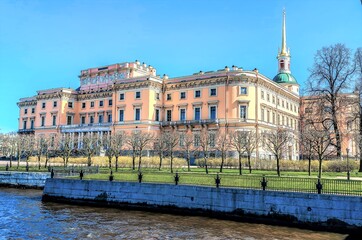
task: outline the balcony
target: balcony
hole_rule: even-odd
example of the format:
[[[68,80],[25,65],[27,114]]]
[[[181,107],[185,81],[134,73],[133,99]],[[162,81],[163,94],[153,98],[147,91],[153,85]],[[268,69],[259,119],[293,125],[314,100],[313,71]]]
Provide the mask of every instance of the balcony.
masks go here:
[[[20,134],[33,134],[34,133],[34,129],[19,129],[18,132]]]
[[[201,120],[192,120],[174,121],[166,121],[160,122],[160,126],[163,127],[172,126],[170,127],[185,126],[189,126],[204,125],[215,124],[219,124],[219,119],[203,119]]]
[[[110,127],[112,124],[111,122],[108,122],[104,123],[100,123],[86,124],[82,124],[64,125],[60,126],[61,132],[67,133],[72,132],[85,132],[104,131],[109,131],[111,130]]]

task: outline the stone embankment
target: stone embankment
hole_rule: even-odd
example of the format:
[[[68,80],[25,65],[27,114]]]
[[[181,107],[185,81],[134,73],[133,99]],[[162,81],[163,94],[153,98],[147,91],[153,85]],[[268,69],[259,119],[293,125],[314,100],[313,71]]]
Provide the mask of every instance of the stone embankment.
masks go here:
[[[50,178],[50,173],[46,172],[23,172],[5,171],[1,171],[0,174],[0,186],[14,187],[25,188],[34,188],[43,189],[47,178]]]
[[[43,195],[43,201],[49,201],[117,207],[127,209],[138,209],[154,211],[170,212],[182,214],[194,214],[257,222],[310,228],[341,232],[362,231],[362,197],[305,193],[268,191],[245,189],[221,188],[197,186],[140,183],[128,182],[92,181],[65,179],[47,179]]]

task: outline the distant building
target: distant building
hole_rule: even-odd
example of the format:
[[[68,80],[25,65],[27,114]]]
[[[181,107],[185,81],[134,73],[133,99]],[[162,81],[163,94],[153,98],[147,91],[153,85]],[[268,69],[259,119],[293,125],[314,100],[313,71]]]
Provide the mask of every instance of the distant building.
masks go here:
[[[138,61],[118,64],[82,70],[80,74],[80,85],[78,89],[59,88],[38,91],[36,96],[19,99],[19,133],[50,134],[69,134],[80,143],[84,135],[91,132],[100,136],[123,130],[127,131],[140,130],[158,133],[169,130],[174,130],[180,132],[191,132],[197,135],[201,129],[217,130],[222,129],[234,130],[243,129],[252,129],[259,133],[279,127],[284,127],[293,130],[295,137],[295,141],[290,143],[287,157],[293,159],[298,159],[298,151],[297,134],[299,114],[299,85],[290,72],[290,54],[286,46],[285,12],[283,15],[282,46],[277,58],[279,70],[273,80],[259,73],[257,69],[250,71],[234,66],[224,68],[218,71],[200,72],[183,77],[169,78],[165,75],[161,77],[156,75],[156,69]],[[261,147],[256,154],[262,158],[271,158]]]

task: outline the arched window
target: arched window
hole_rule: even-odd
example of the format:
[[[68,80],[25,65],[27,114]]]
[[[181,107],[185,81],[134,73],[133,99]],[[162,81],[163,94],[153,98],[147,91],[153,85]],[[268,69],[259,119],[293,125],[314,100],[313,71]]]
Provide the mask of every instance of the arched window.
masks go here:
[[[284,60],[281,60],[280,63],[280,68],[283,69],[284,69],[285,65]]]

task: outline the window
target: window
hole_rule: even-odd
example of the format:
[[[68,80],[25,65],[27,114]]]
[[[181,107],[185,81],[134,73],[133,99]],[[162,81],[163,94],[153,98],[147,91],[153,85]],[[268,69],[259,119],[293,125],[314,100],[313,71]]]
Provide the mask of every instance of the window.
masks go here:
[[[84,116],[82,116],[81,119],[81,124],[85,124],[86,117]]]
[[[180,92],[180,99],[186,99],[186,92]]]
[[[32,114],[35,113],[35,108],[32,108],[31,112]]]
[[[113,105],[113,101],[114,100],[110,99],[108,101],[108,106],[112,106]]]
[[[90,121],[89,119],[90,124],[93,124],[94,122],[94,116],[90,116]]]
[[[171,100],[172,98],[171,99],[171,94],[169,93],[168,92],[166,100]]]
[[[184,134],[180,134],[179,139],[179,146],[182,147],[184,146],[185,142],[185,135]]]
[[[216,119],[216,106],[210,106],[209,111],[210,109],[210,119]]]
[[[156,100],[159,100],[160,98],[160,93],[156,93]]]
[[[278,113],[277,118],[277,124],[280,125],[280,115]]]
[[[290,118],[286,117],[286,126],[289,126],[289,119]]]
[[[109,113],[107,116],[108,116],[108,123],[111,123],[112,121],[112,114]]]
[[[289,104],[290,103],[286,102],[286,108],[289,109]]]
[[[138,108],[135,108],[135,121],[140,121],[140,110],[142,109]]]
[[[194,120],[200,120],[201,119],[200,108],[201,107],[197,107],[195,108],[194,109]]]
[[[24,114],[27,114],[28,110],[29,109],[24,109]]]
[[[159,109],[156,109],[155,112],[155,121],[160,121],[159,116],[160,112]]]
[[[272,116],[272,123],[275,124],[275,113],[273,111]]]
[[[57,101],[55,101],[54,100],[53,105],[54,108],[57,107]]]
[[[124,100],[125,98],[125,97],[124,93],[120,93],[119,100]]]
[[[86,107],[86,102],[82,102],[82,109],[85,109]]]
[[[99,115],[98,118],[98,123],[103,123],[103,115]]]
[[[67,116],[67,125],[71,125],[72,123],[72,116]]]
[[[186,109],[180,109],[180,121],[185,121],[186,119]]]
[[[285,118],[286,117],[282,116],[282,125],[285,125]]]
[[[25,119],[23,122],[23,129],[26,129],[27,127],[27,121]]]
[[[201,97],[201,91],[199,90],[195,90],[195,95],[194,93],[195,98],[197,98]]]
[[[280,106],[280,100],[281,99],[277,98],[277,105]]]
[[[240,87],[240,94],[242,95],[246,95],[247,93],[247,88],[245,87]]]
[[[270,95],[271,94],[267,93],[267,101],[270,102]]]
[[[271,111],[267,110],[267,122],[270,123],[270,112]]]
[[[122,122],[124,121],[124,109],[120,109],[119,112],[119,121]]]
[[[44,101],[42,104],[42,108],[43,110],[46,106],[46,103]]]
[[[94,101],[90,102],[90,107],[93,108],[94,106],[94,102],[92,102]]]
[[[275,104],[275,96],[273,96],[272,99],[272,103]]]
[[[216,88],[211,88],[210,91],[210,96],[216,96],[217,95],[217,91]]]
[[[194,146],[197,147],[200,145],[200,135],[199,134],[195,134],[194,137]]]
[[[246,119],[246,106],[240,106],[240,118],[244,120]]]
[[[282,107],[284,108],[285,107],[284,100],[282,100]]]
[[[210,134],[209,137],[209,146],[211,147],[215,147],[215,134]]]
[[[55,126],[56,126],[56,115],[53,115],[52,120],[52,125]]]
[[[171,121],[172,119],[172,110],[167,110],[166,113],[166,121]]]
[[[261,121],[264,121],[264,109],[261,109]]]
[[[73,102],[68,102],[68,108],[73,108]]]
[[[135,94],[135,98],[138,99],[142,98],[141,97],[141,92],[139,91],[138,90]]]
[[[104,103],[103,99],[102,101],[101,99],[99,102],[99,107],[103,107]]]
[[[311,108],[305,108],[305,113],[312,113],[313,111],[313,109]]]
[[[35,120],[31,119],[31,124],[30,129],[34,129],[34,121]]]
[[[261,91],[261,99],[264,99],[264,91]]]
[[[294,112],[296,112],[296,106],[294,104]]]
[[[45,116],[41,116],[41,126],[45,126]]]
[[[290,119],[290,125],[292,129],[293,127],[293,119]]]

